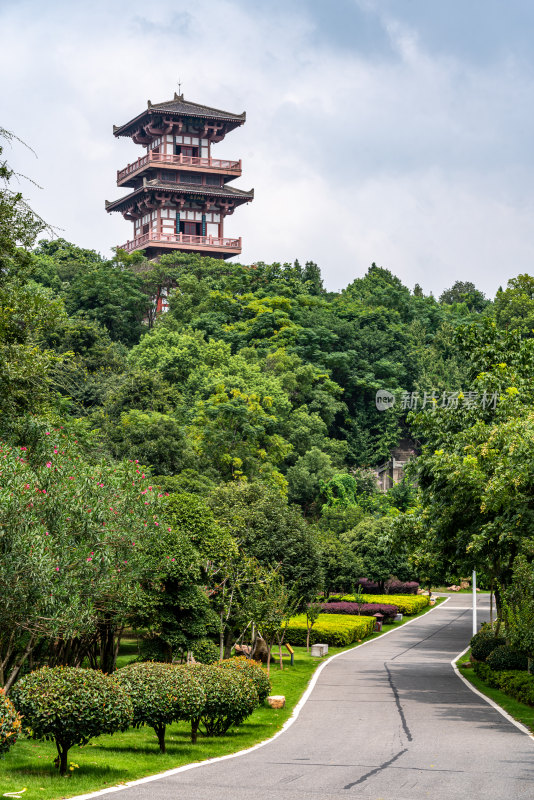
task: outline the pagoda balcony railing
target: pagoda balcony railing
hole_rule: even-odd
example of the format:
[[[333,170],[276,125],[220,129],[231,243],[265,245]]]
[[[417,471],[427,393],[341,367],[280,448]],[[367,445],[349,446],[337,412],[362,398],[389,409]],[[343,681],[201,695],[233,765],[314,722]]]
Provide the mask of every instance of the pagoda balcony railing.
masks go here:
[[[124,169],[117,171],[117,182],[119,183],[130,175],[137,172],[146,166],[152,164],[158,164],[210,169],[216,170],[237,175],[241,175],[242,165],[241,160],[235,161],[177,154],[178,155],[149,151],[147,154],[141,157],[136,161],[127,165]]]
[[[152,231],[139,236],[119,247],[129,253],[152,246],[163,245],[178,248],[183,247],[190,250],[199,249],[228,250],[241,252],[241,237],[237,238],[232,238],[209,236],[202,236],[186,234],[181,233],[177,234],[160,233]]]

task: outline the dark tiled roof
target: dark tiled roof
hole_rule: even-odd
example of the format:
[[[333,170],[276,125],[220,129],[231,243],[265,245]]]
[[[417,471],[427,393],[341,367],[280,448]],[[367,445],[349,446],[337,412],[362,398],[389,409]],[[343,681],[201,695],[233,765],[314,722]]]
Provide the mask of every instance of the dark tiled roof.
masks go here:
[[[223,120],[233,120],[240,121],[246,119],[246,113],[238,114],[217,109],[185,100],[183,95],[175,95],[173,100],[155,104],[148,103],[148,107],[154,110],[159,110],[176,113],[186,116],[194,116],[204,118],[211,118]]]
[[[119,210],[122,205],[128,203],[133,197],[150,190],[159,191],[170,191],[179,194],[195,194],[214,197],[229,198],[246,202],[253,199],[254,195],[254,190],[245,191],[227,186],[221,187],[160,181],[156,179],[148,181],[144,181],[143,185],[139,187],[133,192],[118,200],[110,202],[106,200],[106,208],[108,211]]]
[[[147,117],[152,113],[162,113],[168,115],[173,115],[218,120],[228,123],[231,129],[242,124],[246,118],[246,112],[236,114],[185,100],[183,96],[175,94],[172,100],[154,104],[148,100],[146,109],[130,121],[120,126],[113,126],[113,131],[115,136],[128,135],[131,128],[139,125],[140,121]]]
[[[180,182],[178,183],[154,179],[152,180],[147,180],[145,184],[147,188],[154,188],[160,190],[174,190],[183,193],[188,193],[207,194],[215,196],[228,197],[249,197],[252,199],[254,195],[254,190],[245,191],[229,186],[210,186],[202,184],[188,184]]]

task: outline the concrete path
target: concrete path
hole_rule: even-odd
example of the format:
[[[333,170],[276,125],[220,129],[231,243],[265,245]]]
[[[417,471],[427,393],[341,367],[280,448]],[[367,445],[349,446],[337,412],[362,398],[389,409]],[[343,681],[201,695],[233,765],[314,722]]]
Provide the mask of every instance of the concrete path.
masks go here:
[[[470,596],[460,595],[416,621],[368,645],[343,654],[326,666],[296,722],[276,740],[246,755],[193,769],[117,792],[117,800],[303,800],[452,800],[460,797],[469,800],[525,800],[534,798],[534,743],[473,692],[455,674],[449,661],[467,646],[471,633]],[[487,609],[487,597],[481,604]]]

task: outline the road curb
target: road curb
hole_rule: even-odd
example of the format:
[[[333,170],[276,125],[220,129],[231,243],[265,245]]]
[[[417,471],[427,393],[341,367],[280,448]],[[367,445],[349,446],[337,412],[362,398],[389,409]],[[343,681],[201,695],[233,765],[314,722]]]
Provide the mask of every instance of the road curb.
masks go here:
[[[269,744],[288,730],[297,719],[302,708],[313,690],[321,673],[330,662],[357,648],[361,648],[367,645],[371,645],[387,636],[395,633],[410,624],[420,621],[422,617],[417,617],[406,622],[401,626],[386,632],[372,640],[362,642],[354,647],[336,654],[330,657],[320,665],[314,673],[305,691],[293,710],[293,712],[283,725],[281,729],[272,736],[253,746],[237,752],[185,765],[121,784],[81,795],[72,796],[67,800],[87,800],[127,789],[150,782],[179,774],[186,771],[234,758],[243,756]],[[423,616],[427,615],[444,607],[450,598],[447,597],[444,602],[426,612]]]

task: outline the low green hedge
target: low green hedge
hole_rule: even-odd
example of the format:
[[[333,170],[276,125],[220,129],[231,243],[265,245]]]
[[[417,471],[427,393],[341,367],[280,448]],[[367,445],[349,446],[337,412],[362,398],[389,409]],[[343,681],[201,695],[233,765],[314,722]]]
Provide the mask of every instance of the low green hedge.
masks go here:
[[[528,660],[526,655],[515,650],[508,645],[504,644],[494,649],[487,658],[486,662],[491,669],[502,671],[526,671],[528,667]]]
[[[525,671],[510,670],[500,671],[493,670],[485,663],[477,661],[474,665],[474,672],[482,681],[491,687],[499,689],[511,697],[529,706],[534,706],[534,676]]]
[[[395,595],[391,594],[377,595],[362,594],[359,600],[363,603],[383,603],[396,605],[402,614],[408,616],[417,614],[429,605],[429,599],[428,595]],[[345,595],[339,598],[341,601],[354,602],[358,599],[355,595]]]
[[[502,637],[497,637],[493,630],[483,628],[472,637],[470,641],[471,655],[473,659],[480,662],[484,662],[495,649],[505,644],[505,639]]]
[[[311,630],[310,641],[311,645],[318,642],[334,646],[345,646],[364,638],[373,631],[375,621],[374,617],[358,616],[339,614],[321,614]],[[307,633],[306,622],[306,616],[301,614],[292,618],[289,623],[284,640],[291,645],[298,646],[305,646]]]

